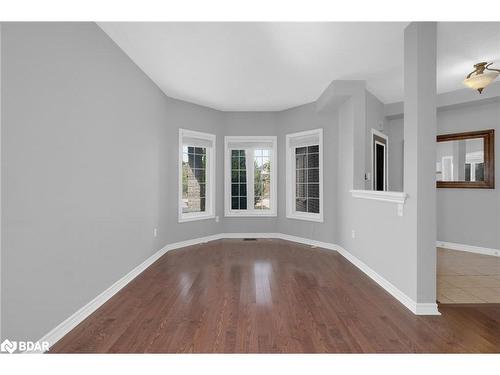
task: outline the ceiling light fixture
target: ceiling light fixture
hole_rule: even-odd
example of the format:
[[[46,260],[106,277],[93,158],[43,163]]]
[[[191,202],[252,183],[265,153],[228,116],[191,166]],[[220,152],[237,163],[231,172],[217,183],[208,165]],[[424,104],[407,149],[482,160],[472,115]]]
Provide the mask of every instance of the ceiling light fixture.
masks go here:
[[[491,69],[488,67],[494,63],[481,62],[474,65],[475,70],[467,75],[466,79],[462,82],[467,86],[478,91],[480,93],[482,93],[483,89],[493,82],[497,78],[500,73],[500,69]]]

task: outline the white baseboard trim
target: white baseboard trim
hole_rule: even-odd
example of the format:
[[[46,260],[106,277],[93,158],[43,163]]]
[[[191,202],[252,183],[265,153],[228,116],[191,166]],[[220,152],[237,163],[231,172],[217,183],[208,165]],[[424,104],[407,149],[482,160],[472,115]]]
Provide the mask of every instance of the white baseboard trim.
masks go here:
[[[120,279],[49,332],[37,341],[47,341],[50,347],[62,338],[124,287],[136,277],[145,270],[168,251],[224,238],[275,238],[336,251],[376,282],[390,294],[416,315],[440,315],[436,303],[417,303],[380,275],[360,260],[341,247],[334,244],[281,233],[222,233],[179,242],[167,245],[151,256]]]
[[[324,248],[332,250],[336,250],[336,246],[331,243],[323,242],[301,237],[280,233],[222,233],[218,235],[220,239],[225,238],[270,238],[286,240],[311,246]]]
[[[280,239],[286,240],[294,242],[312,246],[313,247],[318,247],[336,251],[337,250],[337,246],[331,243],[323,242],[310,239],[286,234],[280,234]]]
[[[417,303],[403,292],[379,274],[363,262],[340,246],[336,245],[336,249],[340,254],[377,283],[402,304],[416,315],[441,315],[438,310],[437,303]]]
[[[277,233],[236,233],[231,232],[227,233],[221,233],[217,235],[218,239],[233,239],[252,238],[280,238],[281,234]]]
[[[53,345],[106,302],[136,277],[145,270],[168,251],[180,248],[208,242],[219,239],[221,235],[214,235],[188,240],[167,245],[148,258],[96,297],[65,320],[40,339],[39,338],[38,342],[47,341],[50,347]]]
[[[415,303],[414,311],[414,314],[419,315],[441,315],[441,314],[438,310],[438,308],[437,303]]]
[[[495,256],[500,257],[500,250],[498,249],[488,248],[469,245],[449,242],[441,241],[437,241],[435,246],[445,248],[450,250],[454,250],[475,253],[485,255]]]

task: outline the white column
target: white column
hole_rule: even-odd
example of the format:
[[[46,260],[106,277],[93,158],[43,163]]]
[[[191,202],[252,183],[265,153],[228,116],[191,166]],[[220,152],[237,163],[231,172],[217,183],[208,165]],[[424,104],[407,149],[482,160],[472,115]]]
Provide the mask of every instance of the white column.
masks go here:
[[[404,189],[409,195],[408,208],[405,212],[412,228],[407,250],[415,259],[415,291],[416,301],[422,308],[432,310],[432,305],[436,300],[436,193],[435,170],[436,146],[436,52],[437,24],[433,22],[413,22],[405,29],[404,38]]]

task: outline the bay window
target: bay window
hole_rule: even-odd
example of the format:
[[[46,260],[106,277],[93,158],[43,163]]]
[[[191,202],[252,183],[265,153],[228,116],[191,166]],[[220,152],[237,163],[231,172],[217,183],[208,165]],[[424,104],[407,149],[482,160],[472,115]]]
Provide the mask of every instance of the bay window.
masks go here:
[[[225,140],[225,216],[276,216],[276,142],[276,137],[272,136],[249,137],[243,136],[227,136]]]

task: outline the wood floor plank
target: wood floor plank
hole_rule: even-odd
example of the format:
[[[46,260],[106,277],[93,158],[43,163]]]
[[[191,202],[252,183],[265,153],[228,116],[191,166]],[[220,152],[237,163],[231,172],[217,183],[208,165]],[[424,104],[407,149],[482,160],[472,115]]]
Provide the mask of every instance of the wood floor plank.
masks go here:
[[[440,305],[441,316],[415,316],[373,281],[336,252],[281,240],[267,239],[248,241],[227,239],[188,247],[168,252],[52,347],[49,353],[332,353],[401,353],[500,352],[500,304],[462,305]]]

